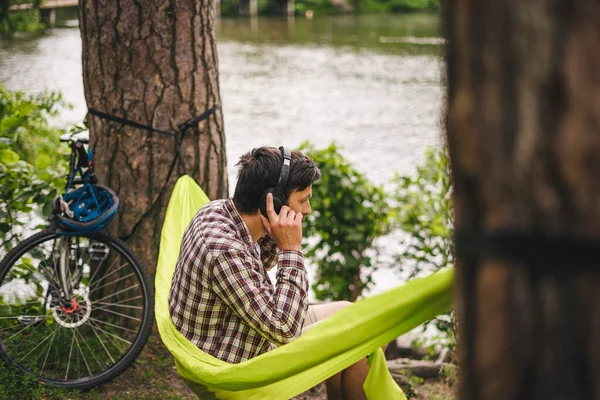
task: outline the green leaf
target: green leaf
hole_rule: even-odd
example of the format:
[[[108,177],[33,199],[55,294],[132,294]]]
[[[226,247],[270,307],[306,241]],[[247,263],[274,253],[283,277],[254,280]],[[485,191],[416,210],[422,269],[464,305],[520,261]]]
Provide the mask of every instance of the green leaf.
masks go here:
[[[14,163],[20,159],[19,155],[13,151],[7,148],[3,148],[5,149],[0,149],[0,162],[4,163],[5,164],[9,164]]]
[[[44,153],[39,153],[35,160],[35,168],[39,171],[43,171],[47,169],[50,165],[51,164],[51,160],[49,156],[48,155]]]
[[[43,216],[48,217],[50,216],[53,210],[53,208],[51,202],[48,202],[43,205],[42,212]]]

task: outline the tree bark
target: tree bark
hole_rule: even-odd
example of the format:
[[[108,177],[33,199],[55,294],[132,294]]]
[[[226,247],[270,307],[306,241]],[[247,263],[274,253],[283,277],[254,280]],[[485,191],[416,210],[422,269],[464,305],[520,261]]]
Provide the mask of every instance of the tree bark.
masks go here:
[[[501,229],[578,237],[600,241],[600,78],[600,3],[595,0],[510,0],[496,1],[458,0],[446,4],[443,17],[447,39],[447,104],[446,125],[455,188],[455,222],[457,231],[482,230],[490,233]],[[535,262],[470,259],[459,257],[457,268],[457,307],[460,323],[461,399],[600,399],[600,273],[567,265],[560,271],[535,267]]]
[[[126,118],[157,129],[175,132],[178,125],[220,103],[217,54],[215,40],[215,16],[212,1],[177,0],[159,1],[120,0],[116,2],[81,0],[79,6],[79,17],[83,48],[83,78],[87,106],[112,115]],[[109,121],[90,114],[88,118],[96,171],[101,183],[113,188],[121,199],[121,208],[110,229],[126,240],[142,260],[150,274],[154,273],[164,213],[174,183],[183,170],[179,162],[161,197],[175,151],[173,138]],[[201,186],[211,199],[227,197],[228,193],[224,131],[222,113],[218,111],[209,118],[186,132],[182,147],[187,166],[187,171]]]

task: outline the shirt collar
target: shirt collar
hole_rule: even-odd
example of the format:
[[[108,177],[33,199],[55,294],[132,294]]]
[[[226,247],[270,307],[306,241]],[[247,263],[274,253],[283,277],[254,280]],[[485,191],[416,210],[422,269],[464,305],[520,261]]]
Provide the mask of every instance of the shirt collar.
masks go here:
[[[251,238],[250,232],[248,228],[234,204],[233,199],[230,198],[225,201],[225,209],[229,212],[236,227],[240,234],[242,240],[249,245],[253,245],[253,242]]]

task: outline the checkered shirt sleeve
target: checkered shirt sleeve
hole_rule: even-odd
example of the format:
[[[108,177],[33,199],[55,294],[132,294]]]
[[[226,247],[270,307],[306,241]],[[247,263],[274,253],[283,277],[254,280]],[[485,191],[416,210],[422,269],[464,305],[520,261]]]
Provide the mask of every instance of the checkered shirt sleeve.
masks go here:
[[[275,288],[267,281],[261,271],[264,267],[260,264],[258,260],[246,252],[235,248],[231,248],[221,253],[214,261],[212,272],[213,289],[219,298],[253,329],[271,342],[280,345],[287,343],[299,336],[308,306],[308,292],[309,286],[302,253],[298,251],[288,250],[279,251],[278,255],[277,284]]]
[[[261,260],[266,271],[268,271],[274,267],[277,263],[278,250],[276,246],[275,241],[269,236],[264,236],[257,241],[260,247]]]

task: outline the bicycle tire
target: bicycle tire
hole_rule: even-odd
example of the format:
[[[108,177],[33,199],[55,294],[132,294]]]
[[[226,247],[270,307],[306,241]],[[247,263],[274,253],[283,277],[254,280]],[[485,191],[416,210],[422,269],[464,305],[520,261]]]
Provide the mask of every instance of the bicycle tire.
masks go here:
[[[140,327],[126,352],[115,362],[106,369],[92,375],[71,380],[67,379],[63,381],[37,376],[11,358],[3,341],[2,332],[0,332],[0,358],[6,363],[15,367],[21,372],[34,377],[45,384],[66,389],[75,389],[84,390],[99,386],[113,379],[125,371],[134,362],[141,352],[147,341],[154,321],[154,292],[152,283],[140,260],[135,254],[124,242],[110,234],[101,232],[68,236],[77,239],[78,243],[83,238],[90,240],[90,243],[101,243],[109,246],[114,249],[129,262],[139,282],[143,299],[144,308],[141,313]],[[54,239],[59,239],[65,237],[52,230],[45,230],[30,237],[21,242],[4,257],[0,263],[0,289],[8,273],[19,259],[42,244]],[[53,338],[48,347],[48,354],[52,345]],[[77,336],[73,330],[73,340]],[[71,355],[69,355],[69,365],[71,360]],[[68,378],[68,365],[66,375]],[[91,302],[89,308],[92,309]],[[73,342],[71,349],[73,352]]]

